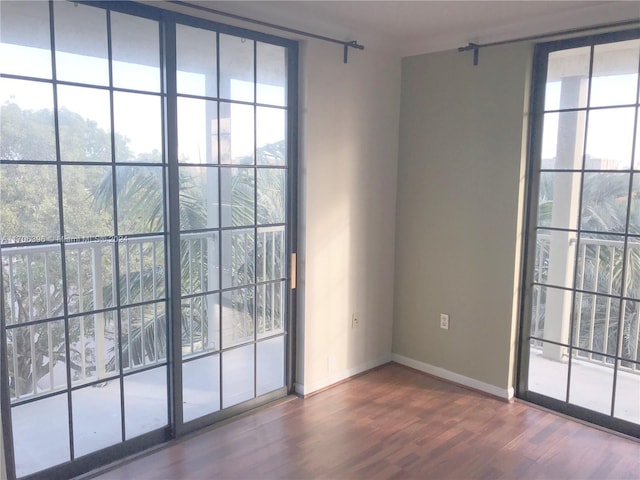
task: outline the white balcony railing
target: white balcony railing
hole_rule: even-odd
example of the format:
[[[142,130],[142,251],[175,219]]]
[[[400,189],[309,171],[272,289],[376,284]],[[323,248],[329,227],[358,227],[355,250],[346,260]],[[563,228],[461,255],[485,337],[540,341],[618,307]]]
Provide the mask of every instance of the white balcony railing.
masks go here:
[[[636,362],[640,361],[639,345],[640,341],[640,301],[623,300],[617,309],[615,299],[606,295],[618,295],[622,284],[621,274],[624,251],[624,242],[620,240],[580,238],[577,255],[577,290],[593,291],[594,294],[577,291],[573,307],[573,317],[575,321],[573,328],[574,339],[572,344],[589,351],[573,350],[573,357],[613,368],[613,358],[597,353],[598,351],[612,356],[618,350],[623,358],[631,361],[626,362],[622,360],[619,368],[626,371],[640,373],[640,368]],[[551,236],[542,234],[537,236],[534,280],[543,283],[548,271]],[[545,296],[539,288],[534,295],[531,335],[540,338],[544,338],[544,325],[547,314],[545,306]],[[631,270],[629,258],[633,254],[640,254],[640,245],[628,244],[627,276],[640,273]],[[621,345],[617,345],[619,328],[624,329],[620,338]],[[541,347],[542,342],[533,339],[532,346]]]
[[[7,350],[13,401],[45,394],[65,388],[67,384],[67,346],[69,350],[71,382],[75,385],[111,378],[119,372],[121,360],[124,372],[164,362],[166,358],[165,254],[164,236],[159,235],[64,244],[65,266],[62,270],[61,245],[2,246],[2,269],[4,292],[4,312],[7,329]],[[182,304],[182,351],[184,357],[210,350],[219,350],[219,315],[206,313],[220,302],[230,311],[229,318],[241,318],[219,297],[212,304],[210,295],[198,294],[219,289],[218,233],[206,232],[181,235],[182,294],[189,296]],[[257,285],[257,296],[245,310],[254,313],[223,330],[223,345],[253,338],[254,318],[257,337],[283,332],[284,288],[280,282]],[[253,243],[241,240],[242,252],[251,262],[259,260],[255,268],[257,282],[284,277],[284,229],[280,227],[258,228],[258,255],[254,258]],[[248,267],[241,261],[223,260],[223,276]],[[65,303],[62,286],[63,270],[66,274],[68,326],[65,326]],[[118,317],[116,295],[120,294],[120,332],[118,336]],[[207,258],[207,252],[214,252],[210,263]],[[247,300],[234,298],[235,303]],[[119,261],[119,271],[114,267]]]

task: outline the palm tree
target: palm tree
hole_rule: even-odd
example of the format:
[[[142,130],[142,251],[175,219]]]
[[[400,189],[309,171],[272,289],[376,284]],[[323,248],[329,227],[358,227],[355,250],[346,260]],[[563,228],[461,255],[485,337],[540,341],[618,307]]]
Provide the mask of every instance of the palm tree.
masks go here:
[[[164,205],[162,177],[158,166],[118,166],[115,180],[119,215],[122,211],[124,218],[117,220],[136,232],[161,232],[164,224]],[[129,334],[122,338],[123,356],[133,358],[133,365],[141,365],[143,358],[156,358],[157,352],[166,350],[166,314],[161,310],[154,319],[141,314],[128,324]],[[282,170],[261,169],[261,182],[255,214],[262,224],[283,223],[285,208],[285,184]],[[207,225],[207,205],[206,194],[188,169],[180,169],[180,192],[179,199],[181,228],[187,230],[205,229]],[[182,344],[186,348],[217,343],[209,338],[208,305],[205,296],[195,296],[182,305]],[[181,278],[184,292],[202,292],[208,290],[208,272],[203,271],[201,275],[192,275],[190,265],[208,265],[209,246],[201,239],[193,241],[186,239],[181,240]],[[252,170],[241,169],[231,179],[231,195],[233,199],[231,218],[235,226],[254,224],[254,198],[255,180]],[[248,244],[239,237],[232,237],[231,271],[241,284],[252,284],[255,277],[254,248],[257,241],[258,255],[265,250],[262,237]],[[143,267],[137,271],[128,271],[129,281],[121,275],[117,282],[120,287],[120,297],[131,296],[141,298],[139,289],[149,292],[161,286],[153,283],[165,278],[153,274],[154,265],[147,262],[138,262]],[[112,176],[109,171],[93,194],[93,204],[97,212],[111,208],[113,195]],[[253,332],[253,317],[234,316],[233,335],[244,339]],[[233,310],[254,312],[255,299],[239,289],[233,299]],[[259,149],[259,155],[271,158],[280,158],[284,151],[284,142],[278,142]],[[274,316],[271,302],[258,303],[257,317],[262,319]],[[113,297],[112,285],[107,285],[103,296],[109,299]],[[273,270],[282,271],[281,258],[276,256]],[[280,305],[280,291],[274,305]],[[112,355],[110,369],[116,360],[116,356]],[[126,291],[129,284],[134,286],[134,291]]]
[[[581,274],[580,280],[587,290],[613,292],[620,292],[623,286],[623,243],[620,236],[611,233],[625,233],[627,219],[627,205],[629,194],[629,174],[609,173],[587,173],[584,178],[582,194],[581,231],[605,232],[596,236],[597,240],[609,241],[609,245],[598,245],[594,242],[589,243],[589,234],[582,236],[584,252],[580,254],[579,270]],[[583,347],[610,354],[615,354],[619,326],[617,320],[620,314],[620,303],[603,297],[577,293],[580,316],[580,328],[574,332],[574,344]],[[640,349],[640,342],[636,342],[639,325],[640,303],[625,300],[622,315],[622,338],[620,354],[625,358],[638,361]],[[640,298],[640,247],[629,241],[627,251],[625,292],[627,297]],[[553,208],[553,175],[541,175],[538,212],[538,225],[550,225]],[[542,250],[542,261],[537,263],[536,278],[544,278],[548,269],[549,253],[549,242],[538,241],[538,249]],[[640,214],[636,197],[631,195],[631,222]],[[536,313],[539,329],[544,327],[544,309]],[[545,291],[541,290],[535,293],[541,295],[540,302],[545,303]],[[595,322],[591,325],[592,314],[595,310]],[[628,362],[622,362],[626,366],[633,366]],[[601,361],[601,356],[593,356]],[[607,326],[606,317],[610,319]],[[640,225],[636,220],[634,225]]]

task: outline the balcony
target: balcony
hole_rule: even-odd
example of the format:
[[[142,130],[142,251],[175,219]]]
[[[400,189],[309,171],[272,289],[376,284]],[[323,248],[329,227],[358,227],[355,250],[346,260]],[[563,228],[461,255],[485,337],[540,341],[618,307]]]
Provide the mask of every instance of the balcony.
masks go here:
[[[4,279],[4,313],[7,324],[7,346],[14,443],[23,452],[33,452],[22,456],[17,469],[44,469],[69,457],[69,421],[73,420],[75,457],[122,442],[121,401],[123,397],[127,439],[167,425],[167,314],[164,235],[65,243],[63,269],[61,245],[2,246],[2,272]],[[220,276],[238,277],[240,270],[253,279],[253,268],[259,280],[281,274],[284,227],[260,227],[254,252],[252,243],[237,237],[238,252],[250,256],[251,262],[218,261],[218,232],[181,234],[183,420],[192,420],[284,386],[284,282],[263,282],[254,287],[219,292]],[[254,375],[254,356],[261,358],[255,392],[253,380],[247,381],[247,371]],[[71,384],[73,409],[68,411],[66,391]],[[67,294],[66,309],[63,294],[63,270]],[[207,261],[208,252],[215,252],[212,262]],[[44,422],[48,425],[45,436],[41,433]],[[221,365],[221,355],[230,360]]]
[[[67,303],[69,345],[65,345],[64,303],[62,298],[61,249],[59,245],[6,246],[2,250],[2,264],[7,325],[8,359],[12,403],[19,402],[63,390],[67,387],[66,348],[69,348],[71,386],[105,381],[119,373],[121,361],[123,374],[166,363],[166,310],[163,236],[139,237],[65,244]],[[184,233],[181,238],[182,276],[182,354],[185,360],[218,351],[223,347],[239,345],[254,339],[254,310],[256,334],[258,339],[283,333],[284,296],[281,282],[256,286],[257,298],[243,298],[243,288],[229,295],[217,293],[219,269],[217,258],[209,264],[203,259],[218,240],[217,233]],[[282,227],[259,228],[257,277],[281,265]],[[223,260],[222,276],[229,275],[233,267],[236,277],[239,267]],[[118,310],[116,306],[118,292],[120,297],[120,335],[118,335]],[[227,320],[220,332],[220,311]],[[122,355],[118,354],[117,342],[122,345]],[[202,296],[194,292],[215,291]],[[114,267],[117,257],[119,262],[119,273]],[[112,287],[120,283],[120,293]]]
[[[615,403],[614,416],[635,423],[640,423],[640,367],[639,362],[640,335],[638,302],[628,299],[620,301],[615,298],[621,287],[620,273],[624,251],[624,241],[604,238],[582,238],[576,248],[576,239],[566,235],[573,249],[569,253],[577,255],[577,270],[575,274],[577,289],[572,304],[574,323],[571,329],[565,324],[567,339],[572,335],[571,374],[569,379],[568,348],[550,344],[546,340],[560,341],[557,337],[558,328],[545,330],[545,321],[566,322],[566,317],[562,317],[547,304],[547,288],[540,285],[534,288],[532,310],[529,367],[529,390],[564,401],[567,399],[567,383],[570,385],[569,402],[607,415],[611,414],[614,385],[614,357],[619,352],[620,359],[615,377]],[[551,236],[542,234],[537,237],[534,281],[544,285],[548,278]],[[634,272],[629,259],[640,250],[640,245],[630,241],[627,246],[627,272]],[[627,281],[627,292],[635,296],[634,282]],[[571,291],[561,294],[570,300]],[[622,322],[622,332],[617,331]]]

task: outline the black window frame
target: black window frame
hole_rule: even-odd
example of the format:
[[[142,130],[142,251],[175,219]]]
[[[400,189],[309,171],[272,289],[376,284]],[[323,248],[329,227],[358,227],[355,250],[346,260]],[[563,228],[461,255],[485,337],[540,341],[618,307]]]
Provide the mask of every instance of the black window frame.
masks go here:
[[[167,202],[165,206],[166,217],[164,234],[169,270],[166,280],[167,287],[180,275],[179,251],[180,235],[177,194],[171,201],[171,192],[178,192],[177,129],[176,51],[176,26],[181,25],[210,30],[219,34],[229,34],[286,48],[287,94],[286,104],[287,120],[287,179],[287,191],[285,219],[288,230],[286,235],[285,270],[286,315],[285,320],[285,387],[278,390],[221,410],[185,423],[182,419],[181,359],[181,335],[179,317],[181,305],[179,291],[173,295],[168,287],[165,301],[172,331],[169,336],[167,362],[168,381],[167,385],[169,426],[156,430],[75,459],[20,478],[27,479],[72,478],[113,462],[200,430],[228,418],[265,404],[294,392],[297,296],[297,291],[290,274],[295,268],[294,260],[298,244],[298,145],[299,45],[297,41],[147,5],[124,1],[80,1],[79,3],[105,10],[141,17],[159,22],[160,37],[161,71],[165,88],[158,94],[164,98],[163,110],[166,119],[163,128],[165,185]],[[16,480],[11,415],[11,403],[9,389],[3,388],[0,397],[4,454],[9,480]],[[0,383],[8,386],[7,344],[4,315],[0,320]],[[49,26],[52,37],[54,27],[53,0],[49,0]],[[2,78],[30,78],[0,73]],[[3,296],[0,294],[0,312],[4,312]],[[58,80],[52,79],[51,84],[56,85]],[[259,104],[254,97],[254,105]]]
[[[524,222],[525,230],[523,241],[522,267],[517,351],[517,365],[515,383],[515,393],[516,397],[551,410],[633,437],[640,438],[640,425],[538,393],[529,390],[528,383],[531,319],[536,249],[536,237],[537,231],[545,228],[537,226],[537,213],[542,151],[543,122],[545,111],[545,95],[548,60],[550,54],[557,51],[585,47],[591,47],[589,78],[591,78],[593,63],[593,50],[596,45],[632,40],[640,38],[640,28],[631,29],[558,40],[537,44],[534,49],[530,102],[529,106],[530,116],[528,131],[527,162]],[[633,173],[633,152],[635,151],[635,164],[639,162],[640,146],[635,145],[635,136],[630,169]],[[636,98],[636,130],[640,125],[640,108],[638,97],[639,93]],[[618,362],[625,359],[618,352],[613,356],[616,370]],[[572,345],[571,333],[568,345],[558,344],[573,350],[584,350]],[[615,380],[612,395],[612,411],[615,404]],[[582,173],[586,170],[583,162],[587,152],[583,152]],[[590,111],[592,107],[588,106],[578,110]],[[569,290],[576,293],[575,282]],[[571,380],[570,371],[567,380],[567,388]],[[640,85],[640,64],[638,81]],[[624,233],[625,240],[630,234]],[[640,172],[635,171],[635,175],[640,176]],[[543,340],[552,344],[557,342]],[[571,322],[573,326],[573,312]],[[569,359],[573,358],[570,352]],[[572,313],[574,308],[572,301]]]

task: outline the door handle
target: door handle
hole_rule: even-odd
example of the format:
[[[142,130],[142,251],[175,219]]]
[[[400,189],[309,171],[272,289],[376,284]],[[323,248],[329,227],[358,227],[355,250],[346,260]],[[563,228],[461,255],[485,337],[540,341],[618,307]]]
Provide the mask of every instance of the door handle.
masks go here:
[[[291,267],[290,276],[290,285],[291,290],[292,290],[296,289],[297,285],[297,254],[295,253],[291,253],[291,258],[290,269]]]

